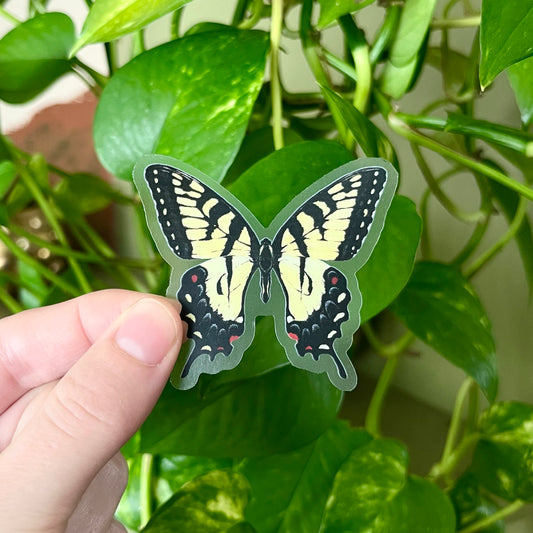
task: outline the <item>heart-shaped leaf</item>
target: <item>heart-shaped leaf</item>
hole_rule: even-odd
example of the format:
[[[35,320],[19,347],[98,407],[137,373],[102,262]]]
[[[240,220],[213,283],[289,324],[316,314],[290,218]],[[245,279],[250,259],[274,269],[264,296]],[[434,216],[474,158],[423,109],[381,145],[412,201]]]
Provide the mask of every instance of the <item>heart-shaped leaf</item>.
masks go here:
[[[423,262],[416,265],[409,283],[396,300],[393,307],[394,311],[413,333],[455,365],[462,369],[478,383],[490,401],[495,399],[498,382],[494,342],[489,321],[480,301],[470,283],[455,269],[441,263]]]
[[[4,36],[0,41],[0,98],[10,103],[21,103],[32,99],[58,78],[69,71],[71,67],[68,57],[69,51],[74,41],[74,26],[71,20],[67,15],[60,13],[46,13],[34,17],[20,24]]]
[[[239,149],[254,102],[262,82],[267,48],[266,33],[228,29],[219,31],[185,37],[157,47],[141,54],[128,63],[115,74],[104,90],[96,112],[94,127],[95,146],[100,159],[109,171],[123,179],[130,179],[134,164],[141,155],[151,153],[170,155],[189,163],[219,181],[232,162]],[[236,71],[234,65],[238,63],[240,68]]]

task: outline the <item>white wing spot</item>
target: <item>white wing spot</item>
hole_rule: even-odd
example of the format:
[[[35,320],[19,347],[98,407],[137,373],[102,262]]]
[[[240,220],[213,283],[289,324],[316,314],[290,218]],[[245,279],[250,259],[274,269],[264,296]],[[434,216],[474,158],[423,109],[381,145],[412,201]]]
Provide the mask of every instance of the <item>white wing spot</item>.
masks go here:
[[[377,184],[377,180],[373,180],[373,185],[376,185]]]
[[[163,215],[166,216],[168,212],[166,207],[165,209],[164,207],[163,211]]]
[[[339,303],[343,302],[346,298],[346,293],[342,292],[344,293],[342,293],[338,296],[337,301]]]
[[[175,240],[175,235],[173,232],[171,235],[171,239],[174,240]]]
[[[360,228],[364,228],[365,224],[365,221],[362,221],[360,225]]]
[[[186,315],[186,318],[189,318],[193,323],[196,322],[196,319],[194,314],[192,313],[190,313]]]
[[[332,330],[332,331],[328,333],[327,338],[331,338],[335,336],[337,332],[336,330]]]
[[[360,239],[360,235],[358,233],[356,236],[356,240],[359,240]]]
[[[161,190],[158,186],[156,189],[157,193],[161,193]]]
[[[326,344],[321,344],[320,346],[319,344],[319,349],[322,350],[329,350],[329,346]]]
[[[290,323],[294,321],[294,317],[289,315],[288,315],[286,319],[287,323]]]
[[[190,183],[190,187],[195,190],[201,193],[205,191],[204,187],[198,182],[194,180],[193,179]]]
[[[358,174],[349,179],[353,183],[358,182],[361,178],[361,174]]]
[[[167,220],[166,225],[167,223],[167,227],[170,227],[171,225],[170,221]]]
[[[158,170],[156,169],[154,169],[153,172],[154,175],[157,175],[158,174]]]
[[[375,177],[379,176],[379,171],[375,171],[374,174],[374,176],[377,176]]]
[[[363,215],[366,217],[367,216],[369,211],[367,211],[369,210],[365,208],[363,211]]]
[[[157,184],[159,183],[159,179],[158,178],[154,178],[154,183]],[[157,171],[154,171],[155,174]]]
[[[181,181],[180,179],[172,179],[172,184],[175,186],[180,187],[182,182]]]
[[[162,197],[160,200],[160,204],[163,205],[164,205],[164,200]]]
[[[239,323],[243,323],[243,318],[242,316],[238,316],[235,320],[235,322]]]
[[[342,313],[338,313],[334,318],[333,321],[336,322],[342,319],[345,315],[345,313],[344,312],[340,312]]]
[[[209,345],[205,345],[200,349],[202,350],[211,352],[212,350],[212,349]]]
[[[196,331],[194,331],[193,334],[194,335],[199,338],[202,339],[203,337],[201,333],[202,332]]]
[[[190,303],[192,302],[192,298],[190,294],[185,294],[185,300]]]
[[[372,188],[370,192],[370,194],[373,194],[371,195],[375,194],[375,188]]]

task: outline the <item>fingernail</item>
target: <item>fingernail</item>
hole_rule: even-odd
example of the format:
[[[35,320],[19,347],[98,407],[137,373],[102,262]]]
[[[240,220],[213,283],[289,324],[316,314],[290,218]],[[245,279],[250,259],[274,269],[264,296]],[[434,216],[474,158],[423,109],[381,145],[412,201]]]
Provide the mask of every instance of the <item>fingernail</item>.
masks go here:
[[[163,304],[152,298],[145,298],[139,301],[126,311],[123,321],[115,335],[115,341],[119,348],[145,364],[150,365],[158,365],[175,345],[177,341],[177,326],[173,317]]]

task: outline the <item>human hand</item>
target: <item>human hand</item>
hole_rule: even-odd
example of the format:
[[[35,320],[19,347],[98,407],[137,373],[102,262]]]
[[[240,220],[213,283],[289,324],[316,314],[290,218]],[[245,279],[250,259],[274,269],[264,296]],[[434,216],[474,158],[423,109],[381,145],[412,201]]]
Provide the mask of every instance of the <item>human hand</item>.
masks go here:
[[[182,339],[182,325],[176,303],[160,297],[119,290],[110,290],[93,293],[58,305],[28,311],[0,320],[0,533],[113,533],[124,532],[125,528],[112,518],[127,482],[127,465],[118,451],[144,421],[161,393],[175,362]]]

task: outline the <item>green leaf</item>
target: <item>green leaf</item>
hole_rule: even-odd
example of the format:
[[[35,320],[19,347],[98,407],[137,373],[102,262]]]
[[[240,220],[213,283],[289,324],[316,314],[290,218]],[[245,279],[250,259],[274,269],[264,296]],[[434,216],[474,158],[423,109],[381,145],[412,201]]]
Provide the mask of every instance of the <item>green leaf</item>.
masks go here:
[[[389,62],[397,68],[406,66],[413,63],[416,59],[417,55],[425,40],[436,4],[436,0],[406,0],[401,15],[398,29],[390,51]]]
[[[393,98],[400,99],[408,90],[412,83],[412,81],[417,70],[417,66],[420,58],[416,57],[409,63],[398,67],[389,62],[386,63],[383,73],[380,79],[380,86],[382,91]]]
[[[453,533],[455,523],[453,509],[448,499],[437,487],[426,481],[407,475],[407,454],[405,448],[397,442],[389,439],[375,439],[364,430],[354,429],[339,421],[313,443],[292,453],[252,460],[245,460],[239,469],[250,481],[254,497],[246,511],[246,517],[259,533],[305,533],[326,532],[418,533],[426,532]]]
[[[533,0],[508,0],[504,2],[497,0],[483,0],[481,13],[480,40],[481,53],[479,75],[482,89],[486,88],[500,72],[512,65],[521,61],[533,55]]]
[[[219,181],[231,164],[239,149],[254,102],[262,83],[268,39],[263,32],[228,30],[190,36],[157,47],[141,54],[127,64],[115,74],[104,90],[96,112],[94,128],[95,146],[100,159],[109,171],[123,179],[130,179],[134,164],[141,155],[151,153],[170,155],[189,163]]]
[[[31,266],[21,260],[17,261],[18,267],[18,274],[21,284],[24,288],[19,288],[19,300],[25,308],[36,308],[42,306],[45,299],[49,293],[49,289],[40,274]]]
[[[494,405],[482,414],[479,425],[479,430],[481,437],[473,456],[471,470],[483,486],[496,495],[508,501],[520,500],[533,501],[533,406],[517,402],[503,402]]]
[[[456,366],[462,369],[478,383],[490,401],[494,400],[497,392],[498,378],[497,374],[494,342],[489,321],[480,301],[470,283],[455,269],[443,264],[427,262],[417,263],[409,282],[394,303],[393,310],[412,332]]]
[[[141,498],[141,474],[142,456],[139,455],[127,460],[129,475],[128,484],[120,500],[120,502],[115,514],[116,518],[125,526],[136,531],[140,528],[141,524],[140,504]]]
[[[359,10],[373,3],[376,0],[319,0],[320,6],[320,13],[318,23],[317,25],[319,29],[323,29],[337,19],[342,16]]]
[[[239,468],[251,483],[253,498],[245,513],[247,520],[261,533],[313,533],[319,531],[324,511],[336,474],[351,452],[363,446],[372,440],[371,436],[363,430],[351,430],[345,422],[338,422],[311,444],[293,452],[256,459],[246,459]]]
[[[529,157],[533,157],[533,136],[523,131],[493,123],[488,121],[480,120],[456,113],[448,113],[448,117],[444,131],[473,136],[517,151]]]
[[[209,375],[197,387],[188,391],[180,391],[168,386],[141,430],[141,452],[179,454],[216,457],[248,457],[262,456],[289,450],[305,445],[315,439],[330,426],[335,419],[343,394],[329,383],[327,376],[314,374],[287,365],[253,379],[241,380],[213,389],[209,388]],[[265,346],[263,350],[268,351],[270,346]]]
[[[533,293],[533,235],[529,218],[526,216],[515,235],[515,239],[518,246],[529,288],[530,294]],[[490,186],[496,202],[509,222],[513,221],[519,202],[519,195],[508,188],[494,181],[490,180],[489,185]]]
[[[450,492],[450,497],[454,506],[457,518],[457,528],[462,529],[472,524],[493,514],[499,510],[499,506],[481,492],[479,485],[475,477],[470,473],[466,473],[458,480]],[[504,533],[505,527],[503,520],[500,520],[489,526],[483,528],[482,533]]]
[[[86,19],[80,36],[73,47],[71,53],[72,58],[81,48],[89,44],[114,40],[127,34],[140,29],[149,23],[189,2],[191,0],[152,0],[148,2],[141,0],[95,0]]]
[[[510,66],[507,72],[511,86],[513,90],[517,104],[520,110],[523,125],[529,126],[533,120],[533,58],[529,58]]]
[[[388,213],[383,230],[373,252],[368,261],[357,273],[359,288],[363,297],[363,303],[361,311],[361,323],[365,322],[386,308],[398,295],[408,281],[412,271],[422,226],[421,220],[416,211],[415,204],[408,198],[401,196],[396,196],[393,200]]]
[[[264,226],[268,226],[271,221],[290,200],[312,183],[334,169],[352,160],[352,156],[341,144],[331,141],[306,141],[289,145],[259,161],[238,179],[229,186],[229,190],[250,209]]]
[[[428,47],[426,52],[425,59],[426,63],[438,70],[442,72],[445,85],[446,93],[452,95],[457,98],[465,98],[465,90],[470,90],[465,86],[470,67],[470,58],[461,53],[449,48],[443,50],[442,47]]]
[[[226,174],[224,181],[224,185],[234,181],[242,174],[254,164],[274,151],[272,127],[265,127],[250,133],[245,137],[236,158]],[[290,129],[284,129],[283,134],[285,146],[291,144],[304,140],[299,134]]]
[[[111,204],[111,202],[120,203],[127,203],[132,201],[130,200],[114,188],[102,178],[88,174],[80,173],[75,173],[64,179],[58,184],[54,191],[54,196],[64,211],[74,211],[81,214],[91,214],[102,210]]]
[[[10,161],[0,161],[0,200],[8,192],[12,185],[17,175],[17,171],[15,165]]]
[[[391,161],[394,166],[398,168],[398,160],[395,151],[387,137],[364,115],[360,112],[352,105],[334,92],[327,88],[323,87],[322,89],[329,106],[337,109],[342,117],[348,128],[367,157],[382,157],[387,160]]]
[[[200,531],[207,533],[237,531],[232,528],[244,521],[244,511],[248,503],[249,495],[249,485],[243,476],[234,472],[217,470],[196,478],[188,483],[165,504],[155,512],[148,524],[142,529],[142,533],[173,533],[177,531],[181,533],[196,533]]]
[[[0,99],[10,103],[21,103],[30,100],[42,91],[58,78],[71,70],[68,54],[74,40],[74,27],[70,18],[62,13],[46,13],[27,20],[16,27],[4,36],[0,41]]]

